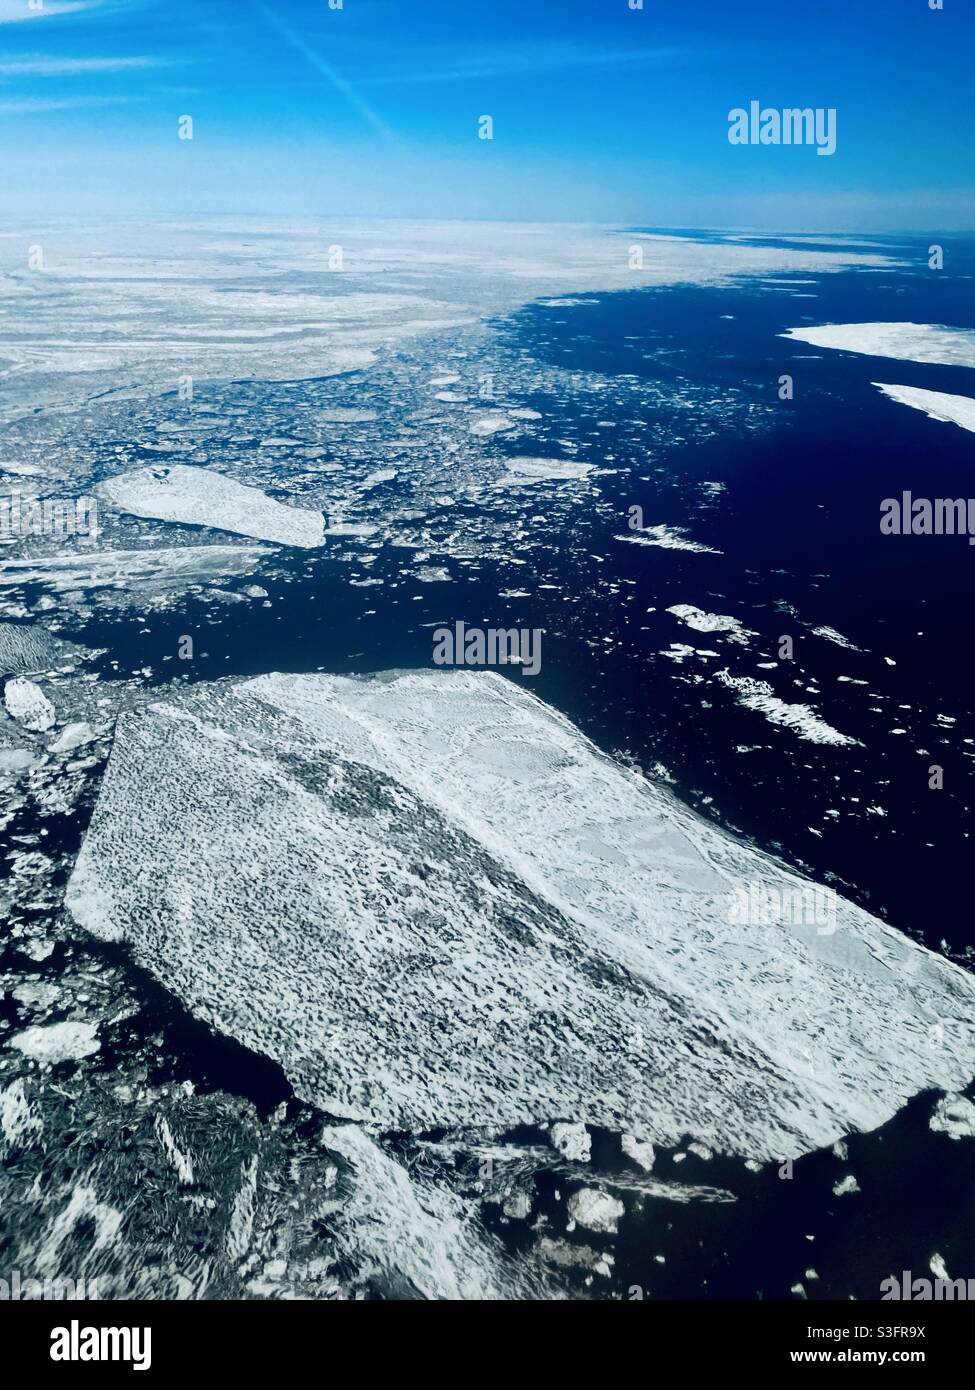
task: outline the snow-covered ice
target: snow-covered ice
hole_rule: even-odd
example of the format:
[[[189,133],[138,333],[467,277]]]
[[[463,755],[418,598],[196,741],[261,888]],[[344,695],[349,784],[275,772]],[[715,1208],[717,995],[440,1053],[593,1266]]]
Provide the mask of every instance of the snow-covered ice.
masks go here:
[[[763,715],[771,723],[788,728],[807,741],[832,746],[854,746],[859,741],[825,722],[808,704],[788,702],[776,696],[768,682],[748,677],[733,676],[727,671],[716,672],[716,678],[727,687],[735,691],[740,705]]]
[[[755,635],[733,616],[708,613],[691,604],[677,604],[668,607],[667,612],[674,615],[691,628],[702,633],[720,632],[727,635],[727,640],[742,645],[748,645],[748,637]]]
[[[907,386],[873,383],[889,398],[897,402],[922,411],[932,419],[957,425],[966,430],[975,431],[975,398]]]
[[[98,1051],[100,1046],[95,1025],[83,1022],[63,1022],[30,1027],[10,1038],[10,1045],[36,1061],[53,1064],[67,1060],[76,1060]]]
[[[272,499],[258,489],[199,466],[173,465],[135,469],[105,480],[96,486],[95,493],[118,508],[139,517],[213,528],[285,545],[316,548],[323,543],[324,519],[321,512],[285,505]]]
[[[561,1122],[597,1124],[668,1148],[689,1134],[714,1150],[767,1160],[830,1144],[850,1130],[875,1128],[924,1087],[960,1090],[975,1071],[975,985],[969,976],[849,903],[840,902],[832,936],[800,923],[751,941],[725,910],[735,883],[762,884],[778,894],[800,890],[804,881],[771,859],[699,819],[658,784],[628,776],[554,710],[492,672],[422,671],[368,678],[269,675],[239,685],[198,686],[183,697],[121,716],[98,804],[68,888],[67,902],[77,921],[101,939],[130,941],[135,957],[205,1021],[280,1063],[300,1096],[328,1112],[379,1128],[422,1132],[439,1126],[500,1127]],[[945,1045],[931,1049],[929,1027],[942,1024]]]
[[[909,322],[873,322],[869,323],[835,324],[790,329],[782,336],[818,347],[874,356],[924,363],[970,367],[975,366],[975,330],[940,325],[920,324]]]
[[[7,681],[4,690],[4,703],[9,714],[16,719],[26,728],[35,732],[42,732],[52,727],[56,718],[55,707],[36,683],[24,677],[15,677]]]

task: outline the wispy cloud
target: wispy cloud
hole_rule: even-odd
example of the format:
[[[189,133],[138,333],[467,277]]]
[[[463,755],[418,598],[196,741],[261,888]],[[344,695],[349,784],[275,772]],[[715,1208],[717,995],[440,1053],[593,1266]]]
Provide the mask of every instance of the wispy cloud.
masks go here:
[[[672,63],[685,55],[682,50],[662,48],[651,49],[613,48],[570,42],[548,42],[544,44],[517,43],[494,49],[481,48],[460,54],[456,49],[444,50],[441,64],[433,68],[409,69],[360,79],[361,85],[376,86],[439,83],[510,77],[583,68],[652,67]],[[428,48],[424,56],[429,63],[431,54]]]
[[[162,61],[145,57],[112,57],[78,58],[40,56],[0,62],[0,76],[48,76],[81,75],[96,73],[107,73],[164,66]]]
[[[83,108],[94,108],[112,105],[125,104],[132,99],[125,97],[93,97],[70,98],[29,98],[0,101],[0,116],[24,115]]]

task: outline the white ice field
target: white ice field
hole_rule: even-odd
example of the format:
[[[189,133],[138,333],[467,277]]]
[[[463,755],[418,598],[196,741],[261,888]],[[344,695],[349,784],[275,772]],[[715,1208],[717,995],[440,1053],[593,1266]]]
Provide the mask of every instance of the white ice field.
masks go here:
[[[833,931],[785,914],[773,925],[743,928],[728,908],[736,890],[757,884],[783,903],[804,882],[780,864],[701,820],[666,792],[605,758],[565,717],[494,673],[420,671],[368,678],[268,675],[245,683],[198,686],[184,696],[121,716],[96,810],[68,889],[67,902],[79,924],[103,940],[130,942],[135,956],[200,1018],[281,1064],[301,1098],[377,1132],[459,1127],[498,1131],[520,1123],[587,1122],[672,1147],[687,1133],[714,1149],[762,1161],[793,1156],[881,1124],[924,1088],[962,1089],[975,1071],[975,981],[966,973],[841,899]]]

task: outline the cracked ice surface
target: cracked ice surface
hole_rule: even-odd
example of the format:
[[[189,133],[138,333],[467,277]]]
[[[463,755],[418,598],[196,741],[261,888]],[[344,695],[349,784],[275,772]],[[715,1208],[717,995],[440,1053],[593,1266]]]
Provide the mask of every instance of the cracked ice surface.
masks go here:
[[[419,671],[371,678],[271,675],[241,684],[198,687],[184,698],[122,715],[98,804],[68,889],[67,902],[78,922],[102,939],[131,941],[135,956],[208,1023],[280,1062],[299,1095],[330,1113],[385,1130],[424,1131],[438,1126],[501,1127],[566,1119],[604,1126],[667,1147],[689,1133],[712,1148],[764,1160],[795,1155],[881,1124],[921,1088],[962,1089],[975,1071],[975,982],[850,903],[838,902],[836,933],[818,936],[815,926],[741,927],[728,908],[735,887],[755,883],[782,896],[804,881],[604,757],[560,714],[493,673]],[[931,1047],[929,1029],[942,1023],[943,1045]]]

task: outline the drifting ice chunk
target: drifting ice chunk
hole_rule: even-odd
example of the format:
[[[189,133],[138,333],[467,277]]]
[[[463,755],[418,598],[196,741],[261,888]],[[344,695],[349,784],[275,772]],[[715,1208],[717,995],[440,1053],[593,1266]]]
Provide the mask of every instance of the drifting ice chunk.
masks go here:
[[[273,675],[234,686],[198,687],[181,698],[122,715],[98,804],[67,891],[70,910],[98,938],[130,941],[135,957],[210,1024],[281,1063],[300,1096],[328,1111],[389,1130],[585,1123],[629,1133],[668,1148],[690,1133],[713,1149],[765,1160],[793,1156],[882,1123],[921,1088],[963,1089],[975,1069],[975,981],[851,904],[839,902],[832,936],[806,924],[742,927],[730,909],[736,891],[753,884],[780,901],[809,885],[779,864],[704,822],[667,792],[605,759],[564,717],[494,673],[425,671],[373,678]],[[940,1022],[945,1043],[932,1050],[928,1030]]]
[[[54,706],[37,684],[24,677],[15,677],[7,682],[4,691],[4,702],[9,714],[20,721],[27,729],[37,732],[42,732],[52,727],[56,718]]]
[[[593,1188],[584,1188],[573,1194],[567,1204],[567,1211],[571,1220],[587,1229],[602,1233],[615,1233],[625,1210],[623,1203],[609,1194]]]
[[[251,572],[268,556],[278,554],[272,549],[255,546],[232,546],[185,545],[181,547],[74,554],[0,563],[0,587],[39,584],[55,592],[103,588],[135,591],[134,601],[141,601],[146,593],[182,588],[188,585]]]
[[[315,548],[323,543],[324,519],[320,512],[288,506],[271,499],[258,489],[241,484],[223,475],[198,466],[174,465],[136,469],[106,480],[96,486],[95,492],[120,509],[137,516],[219,529],[282,544]]]
[[[905,386],[873,383],[890,399],[922,411],[937,421],[954,424],[969,431],[975,432],[975,398]]]
[[[100,1046],[95,1025],[83,1022],[63,1022],[49,1025],[30,1027],[10,1038],[11,1045],[29,1057],[41,1062],[53,1064],[67,1060],[76,1060],[99,1051]]]

